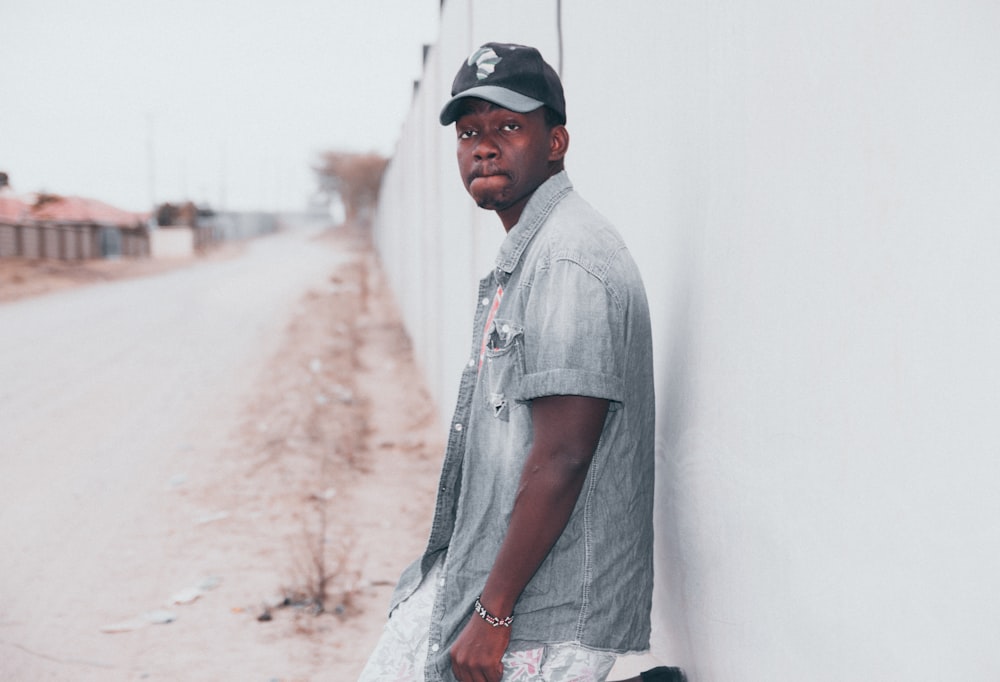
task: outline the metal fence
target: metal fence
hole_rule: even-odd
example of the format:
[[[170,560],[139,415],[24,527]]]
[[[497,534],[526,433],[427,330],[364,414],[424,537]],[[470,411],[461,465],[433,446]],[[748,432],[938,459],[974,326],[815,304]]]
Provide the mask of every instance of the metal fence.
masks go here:
[[[57,222],[40,221],[12,224],[0,223],[0,257],[16,257],[34,259],[79,260],[114,257],[148,257],[150,253],[148,229],[144,226],[124,227],[82,222]]]
[[[14,258],[64,260],[80,260],[121,257],[136,258],[151,257],[150,228],[140,223],[130,226],[118,226],[88,222],[50,221],[0,222],[0,258]],[[238,212],[219,212],[199,219],[197,226],[193,227],[195,250],[202,251],[222,242],[245,240],[275,232],[281,222],[276,214],[267,212]]]

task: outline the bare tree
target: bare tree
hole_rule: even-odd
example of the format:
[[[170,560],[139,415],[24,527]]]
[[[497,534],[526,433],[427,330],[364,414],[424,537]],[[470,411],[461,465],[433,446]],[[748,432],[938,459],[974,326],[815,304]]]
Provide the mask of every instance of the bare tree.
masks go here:
[[[377,202],[382,176],[388,162],[386,158],[374,153],[361,154],[338,151],[329,151],[321,154],[317,164],[312,168],[316,174],[320,192],[329,198],[339,196],[344,205],[347,222],[365,221]]]

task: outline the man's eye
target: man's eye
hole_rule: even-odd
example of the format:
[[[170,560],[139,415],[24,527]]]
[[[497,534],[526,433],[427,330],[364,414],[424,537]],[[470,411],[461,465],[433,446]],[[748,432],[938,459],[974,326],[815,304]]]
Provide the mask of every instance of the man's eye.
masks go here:
[[[475,131],[471,130],[464,130],[459,133],[459,139],[468,139],[475,135]]]
[[[507,123],[502,126],[503,131],[508,131],[518,130],[520,127],[520,125],[516,123]]]

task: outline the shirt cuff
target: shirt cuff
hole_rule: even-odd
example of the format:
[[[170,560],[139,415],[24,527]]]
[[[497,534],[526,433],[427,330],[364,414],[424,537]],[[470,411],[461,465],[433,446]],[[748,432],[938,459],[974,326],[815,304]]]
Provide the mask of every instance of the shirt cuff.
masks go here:
[[[520,381],[516,399],[520,401],[528,401],[536,398],[557,395],[576,395],[604,399],[618,403],[624,401],[624,382],[616,376],[579,370],[559,369],[524,375]]]

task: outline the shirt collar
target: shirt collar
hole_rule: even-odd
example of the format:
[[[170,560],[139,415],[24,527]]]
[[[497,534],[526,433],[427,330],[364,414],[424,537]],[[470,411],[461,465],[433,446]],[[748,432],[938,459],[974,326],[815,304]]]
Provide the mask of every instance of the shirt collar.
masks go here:
[[[502,244],[496,259],[497,276],[504,280],[513,272],[528,244],[543,224],[553,208],[573,187],[565,171],[561,171],[549,178],[537,188],[528,201],[518,221],[508,233]]]

